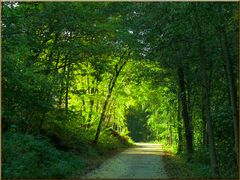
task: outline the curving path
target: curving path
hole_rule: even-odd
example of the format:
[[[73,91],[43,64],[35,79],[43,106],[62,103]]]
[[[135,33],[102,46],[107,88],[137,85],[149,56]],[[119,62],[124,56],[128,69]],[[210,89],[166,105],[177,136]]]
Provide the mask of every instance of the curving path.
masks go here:
[[[136,146],[128,149],[120,153],[114,157],[106,161],[97,169],[92,171],[86,175],[81,178],[92,178],[90,179],[99,178],[112,178],[110,179],[117,178],[143,178],[147,179],[152,178],[167,178],[162,159],[163,152],[162,151],[161,145],[157,144],[140,143],[136,143]]]

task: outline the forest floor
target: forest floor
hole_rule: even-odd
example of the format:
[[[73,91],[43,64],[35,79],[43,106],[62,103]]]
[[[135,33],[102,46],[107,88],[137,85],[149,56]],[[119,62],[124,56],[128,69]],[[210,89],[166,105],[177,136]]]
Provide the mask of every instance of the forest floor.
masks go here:
[[[113,157],[107,160],[98,168],[81,177],[82,178],[92,178],[90,179],[97,178],[167,178],[167,174],[165,170],[162,158],[164,152],[161,145],[157,144],[140,143],[136,143],[134,147],[129,148],[125,150]]]

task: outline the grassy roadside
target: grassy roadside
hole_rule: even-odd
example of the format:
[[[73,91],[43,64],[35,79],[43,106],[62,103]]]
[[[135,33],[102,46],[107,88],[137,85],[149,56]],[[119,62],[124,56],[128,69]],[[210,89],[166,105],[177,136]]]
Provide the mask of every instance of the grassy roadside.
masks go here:
[[[196,177],[192,170],[188,167],[188,166],[180,157],[176,156],[172,153],[167,151],[165,151],[163,156],[162,157],[164,163],[164,167],[169,178],[174,178],[178,179],[191,178]]]
[[[115,155],[131,145],[128,140],[127,136],[123,137],[109,131],[102,134],[97,145],[93,145],[89,139],[92,138],[88,134],[78,131],[75,133],[73,132],[59,131],[60,133],[56,131],[49,133],[44,136],[39,136],[15,132],[5,133],[3,135],[3,157],[2,162],[3,174],[3,178],[15,179],[24,178],[22,179],[33,178],[35,179],[44,178],[56,179],[61,178],[78,178],[101,165],[105,160]]]
[[[170,150],[166,150],[167,148],[164,151],[162,158],[163,160],[165,169],[167,174],[169,178],[180,179],[213,179],[211,178],[218,179],[238,179],[237,176],[236,172],[235,172],[230,168],[225,171],[220,171],[222,172],[219,177],[212,177],[211,169],[210,165],[205,163],[201,163],[199,159],[194,159],[188,162],[187,163],[186,158],[183,154],[177,155]]]

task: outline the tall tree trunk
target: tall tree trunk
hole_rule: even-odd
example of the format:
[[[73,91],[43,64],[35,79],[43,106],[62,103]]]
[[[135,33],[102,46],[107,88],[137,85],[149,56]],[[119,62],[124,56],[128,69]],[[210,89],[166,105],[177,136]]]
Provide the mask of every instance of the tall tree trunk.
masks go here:
[[[205,108],[203,102],[202,104],[202,140],[203,146],[207,148],[209,146],[208,141],[207,126],[205,115]],[[204,100],[204,96],[202,96],[202,103]],[[202,90],[202,94],[204,93],[203,91],[203,87]]]
[[[180,154],[182,152],[183,148],[182,132],[181,119],[181,105],[180,94],[178,91],[178,106],[177,119],[177,123],[178,139],[178,143],[177,154]]]
[[[87,127],[90,128],[91,126],[92,117],[93,109],[94,101],[91,96],[90,103],[90,108],[89,106],[90,109],[88,119]]]
[[[227,84],[228,88],[227,94],[228,98],[228,104],[230,108],[231,106],[231,100],[230,89],[229,85],[230,83],[229,82],[227,68],[225,64],[223,66],[225,74]],[[234,136],[233,139],[235,139]]]
[[[238,145],[238,133],[239,121],[238,123],[239,115],[237,105],[237,95],[235,82],[234,80],[233,63],[232,59],[228,45],[230,43],[228,43],[226,34],[225,29],[222,29],[221,36],[222,48],[223,46],[225,61],[225,65],[227,74],[228,90],[229,88],[230,100],[231,104],[232,118],[233,123],[234,131],[235,151],[237,155],[237,161],[239,161]]]
[[[63,68],[63,79],[61,83],[60,91],[60,95],[58,104],[59,108],[62,106],[63,97],[64,93],[64,81],[66,72],[67,60],[65,60]]]
[[[109,124],[112,118],[112,114],[110,113],[106,121],[106,127],[109,127]]]
[[[70,66],[71,68],[70,62],[68,62],[67,71],[66,87],[65,101],[65,105],[66,115],[68,111],[68,107],[69,93],[69,88],[70,74]]]
[[[82,99],[82,104],[81,108],[83,121],[85,124],[86,120],[86,109],[85,96],[83,96]]]
[[[110,97],[111,99],[111,95],[110,91],[107,95],[107,96],[104,102],[103,108],[101,114],[100,119],[96,133],[95,138],[93,142],[95,144],[97,144],[99,136],[101,129],[102,122],[103,122],[105,118],[105,114],[106,110]]]
[[[169,134],[170,132],[169,136],[170,134],[169,139],[169,144],[171,147],[173,139],[172,136],[173,136],[172,133],[172,114],[170,114],[169,125],[170,125],[169,128]]]
[[[96,92],[97,99],[96,97],[97,101],[96,99],[96,105],[95,110],[97,114],[99,110],[99,91],[97,87],[95,92]]]
[[[209,84],[208,86],[207,70],[205,58],[204,54],[205,54],[202,48],[199,48],[199,51],[201,60],[200,62],[201,66],[202,78],[203,98],[204,116],[206,120],[207,124],[207,128],[209,147],[211,164],[214,175],[217,176],[219,175],[219,170],[216,155],[215,145],[213,131],[211,115],[210,105],[210,101],[209,88],[208,90]]]
[[[71,63],[71,52],[69,52],[68,54],[67,52],[66,59],[66,63],[68,59],[67,69],[67,73],[66,86],[65,102],[65,107],[66,115],[68,114],[68,110],[69,100],[68,102],[69,98],[69,91],[70,79]],[[70,40],[72,37],[72,32],[70,32]]]
[[[192,135],[191,126],[189,118],[187,103],[186,94],[185,84],[184,79],[184,75],[182,65],[181,63],[178,67],[178,71],[179,85],[180,94],[182,105],[182,114],[184,122],[185,131],[186,145],[187,149],[188,159],[189,161],[192,157],[193,149],[193,142]]]
[[[110,122],[112,118],[112,115],[111,110],[114,109],[115,104],[113,103],[115,103],[115,99],[113,97],[111,101],[112,102],[110,102],[106,111],[109,113],[108,119],[106,121],[106,127],[108,127]]]
[[[125,55],[127,52],[125,51],[120,58],[119,62],[116,63],[115,67],[115,71],[111,79],[110,80],[108,87],[108,90],[106,98],[104,102],[103,108],[102,109],[100,118],[98,126],[93,144],[97,144],[99,136],[101,129],[102,123],[105,119],[105,115],[107,107],[108,104],[112,94],[114,88],[117,80],[123,68],[126,64],[131,53],[131,51],[129,51],[125,60],[123,59]]]
[[[206,120],[207,126],[208,141],[209,145],[210,158],[212,170],[214,176],[219,176],[219,169],[216,154],[214,138],[212,123],[211,111],[210,106],[211,108],[210,95],[209,93],[210,89],[210,82],[208,76],[207,69],[208,71],[207,65],[205,51],[203,45],[202,47],[203,42],[202,33],[200,23],[200,19],[199,10],[195,7],[195,3],[194,5],[194,9],[196,12],[195,18],[194,19],[194,23],[198,37],[198,47],[197,45],[199,55],[200,57],[200,68],[202,79],[202,86],[203,98],[202,96],[204,111],[204,116]]]
[[[194,139],[194,129],[193,129],[194,127],[192,125],[192,110],[191,103],[192,105],[191,98],[191,86],[189,81],[188,80],[186,84],[187,92],[187,103],[189,118],[190,125],[192,136],[192,142]],[[194,142],[191,143],[194,144]]]

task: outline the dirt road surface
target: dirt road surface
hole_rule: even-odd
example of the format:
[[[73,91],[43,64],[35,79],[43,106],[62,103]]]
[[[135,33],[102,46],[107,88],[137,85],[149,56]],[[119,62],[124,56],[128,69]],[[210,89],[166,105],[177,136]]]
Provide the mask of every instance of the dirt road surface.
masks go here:
[[[157,144],[140,143],[136,143],[136,146],[128,149],[120,153],[114,157],[106,161],[97,169],[92,171],[86,175],[81,178],[89,178],[93,179],[97,178],[105,178],[103,179],[109,178],[113,179],[114,178],[143,178],[147,179],[152,178],[167,178],[166,172],[165,172],[163,163],[161,155],[163,155],[161,145]]]

